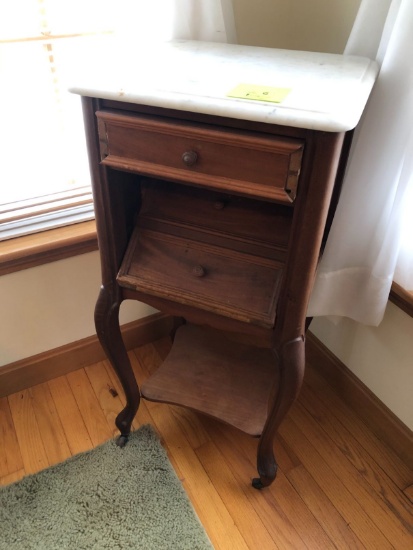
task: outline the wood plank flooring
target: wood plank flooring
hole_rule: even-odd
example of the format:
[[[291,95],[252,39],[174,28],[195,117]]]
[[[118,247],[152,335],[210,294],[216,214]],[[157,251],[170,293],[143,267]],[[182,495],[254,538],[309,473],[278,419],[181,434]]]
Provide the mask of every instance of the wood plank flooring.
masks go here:
[[[277,479],[271,487],[258,492],[250,486],[250,480],[255,474],[256,440],[224,424],[180,408],[157,403],[143,402],[134,421],[134,429],[149,422],[155,427],[176,471],[216,549],[228,550],[247,549],[259,550],[286,549],[390,549],[403,550],[413,548],[413,473],[395,454],[373,435],[353,411],[346,406],[310,364],[307,368],[304,385],[299,398],[281,427],[276,442],[276,452],[279,468]],[[4,485],[98,445],[117,434],[113,421],[124,403],[122,389],[109,364],[105,361],[0,399],[0,484]],[[140,383],[159,366],[169,349],[169,341],[165,339],[130,351],[130,357],[137,378]]]

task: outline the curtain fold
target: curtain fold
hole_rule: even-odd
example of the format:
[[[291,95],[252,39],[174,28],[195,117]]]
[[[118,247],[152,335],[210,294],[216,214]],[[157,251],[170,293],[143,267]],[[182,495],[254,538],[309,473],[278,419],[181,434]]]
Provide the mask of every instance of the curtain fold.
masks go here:
[[[344,316],[365,324],[378,325],[383,317],[393,279],[407,289],[413,289],[412,215],[413,211],[413,65],[411,58],[413,47],[413,2],[409,0],[363,0],[345,51],[349,55],[365,55],[378,60],[381,65],[381,71],[364,114],[356,132],[343,185],[342,192],[323,257],[320,263],[308,311],[308,316]]]
[[[116,24],[117,32],[128,40],[144,41],[149,44],[154,41],[177,39],[195,40],[236,43],[235,25],[232,4],[232,0],[152,0],[148,3],[141,0],[122,0],[114,16],[119,18]]]

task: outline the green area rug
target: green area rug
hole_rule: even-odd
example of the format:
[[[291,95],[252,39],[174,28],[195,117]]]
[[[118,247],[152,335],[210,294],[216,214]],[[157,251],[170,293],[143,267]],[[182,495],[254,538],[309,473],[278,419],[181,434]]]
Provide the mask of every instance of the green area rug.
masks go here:
[[[75,456],[62,463],[25,478],[19,482],[0,489],[0,550],[99,550],[103,549],[118,550],[136,549],[155,550],[209,550],[213,548],[180,483],[157,436],[149,426],[144,426],[132,434],[128,443],[124,448],[119,448],[113,440],[93,450]]]

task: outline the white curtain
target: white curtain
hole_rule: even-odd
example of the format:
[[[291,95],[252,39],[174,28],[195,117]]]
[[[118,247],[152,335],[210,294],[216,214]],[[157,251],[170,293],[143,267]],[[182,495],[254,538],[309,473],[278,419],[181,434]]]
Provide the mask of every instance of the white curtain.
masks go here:
[[[381,71],[361,122],[357,128],[338,206],[324,254],[319,267],[308,312],[309,316],[333,316],[348,317],[365,324],[378,325],[383,317],[393,279],[407,290],[413,289],[413,40],[413,0],[362,0],[358,14],[345,51],[346,54],[363,55],[377,59],[381,65]]]
[[[117,29],[129,39],[140,40],[144,39],[145,43],[159,40],[180,39],[236,43],[236,36],[232,0],[121,0],[116,11],[118,19]]]

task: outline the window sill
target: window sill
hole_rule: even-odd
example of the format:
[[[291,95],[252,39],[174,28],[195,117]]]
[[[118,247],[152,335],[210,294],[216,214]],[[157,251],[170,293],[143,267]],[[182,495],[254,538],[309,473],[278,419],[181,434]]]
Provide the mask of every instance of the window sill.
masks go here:
[[[96,233],[96,228],[95,221],[93,220],[46,231],[0,242],[0,276],[58,260],[93,251],[98,249]]]
[[[401,286],[396,283],[393,283],[390,295],[390,300],[397,306],[413,318],[413,293],[405,290]]]

